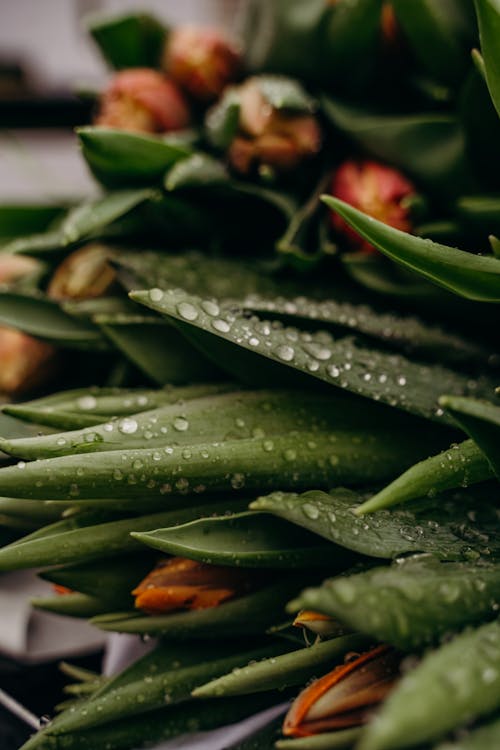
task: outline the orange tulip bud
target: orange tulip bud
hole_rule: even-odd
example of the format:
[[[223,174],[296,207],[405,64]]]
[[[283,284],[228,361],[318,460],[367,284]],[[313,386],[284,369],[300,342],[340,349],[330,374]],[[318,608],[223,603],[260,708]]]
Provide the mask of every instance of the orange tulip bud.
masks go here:
[[[403,231],[410,232],[412,227],[409,209],[404,205],[404,199],[416,193],[415,186],[396,169],[373,161],[365,161],[361,162],[350,160],[345,162],[334,172],[331,188],[331,194],[380,221]],[[331,219],[334,228],[341,235],[356,249],[371,252],[375,251],[372,245],[359,236],[338,214],[332,212]]]
[[[188,126],[190,119],[189,109],[182,94],[173,82],[157,71],[146,68],[132,68],[116,73],[107,89],[101,97],[100,108],[95,124],[103,126],[132,131],[156,133],[180,130]]]
[[[334,635],[339,635],[346,631],[335,619],[327,615],[318,612],[307,610],[301,610],[295,618],[293,622],[293,626],[301,628],[321,637],[328,637]]]
[[[71,589],[65,586],[58,584],[53,584],[52,587],[53,591],[58,595],[62,595],[62,596],[74,593],[75,592]]]
[[[215,607],[223,602],[249,590],[251,586],[251,581],[247,572],[235,568],[209,565],[185,558],[174,557],[160,562],[131,593],[136,597],[135,606],[149,614],[160,614],[182,609],[201,609]]]
[[[109,263],[109,250],[105,246],[95,243],[91,243],[80,248],[69,255],[64,260],[56,269],[48,285],[47,293],[50,298],[58,300],[71,299],[84,299],[100,297],[106,293],[115,281],[116,273]]]
[[[241,63],[240,54],[232,43],[225,39],[217,29],[198,27],[191,24],[174,29],[167,40],[163,61],[163,67],[172,80],[194,97],[202,101],[209,101],[217,98],[228,84],[236,79]]]
[[[27,392],[42,385],[52,374],[55,368],[56,350],[50,345],[17,330],[5,327],[0,327],[0,393],[11,395]]]
[[[358,655],[311,684],[301,692],[292,705],[284,721],[283,732],[286,736],[302,737],[362,725],[367,721],[374,706],[380,703],[393,687],[399,675],[399,667],[402,657],[393,649],[386,645],[381,645],[366,653]]]

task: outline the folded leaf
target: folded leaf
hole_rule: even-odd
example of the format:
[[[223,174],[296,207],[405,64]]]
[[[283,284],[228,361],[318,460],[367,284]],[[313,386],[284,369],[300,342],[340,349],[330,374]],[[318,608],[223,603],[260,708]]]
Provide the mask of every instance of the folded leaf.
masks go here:
[[[500,302],[500,260],[492,256],[481,256],[404,233],[366,215],[344,202],[328,196],[323,196],[324,202],[343,217],[357,232],[390,258],[441,286],[469,299],[485,302]]]
[[[385,508],[424,496],[435,497],[436,493],[460,487],[465,487],[488,480],[495,475],[485,455],[475,442],[470,439],[462,443],[456,443],[450,449],[424,460],[413,466],[358,508],[356,512],[361,515]]]
[[[471,399],[447,397],[441,397],[440,404],[448,411],[470,436],[485,455],[497,477],[500,478],[500,407],[488,402]]]
[[[359,750],[394,750],[432,742],[451,730],[498,709],[500,705],[500,623],[494,622],[472,631],[468,630],[437,650],[428,654],[417,667],[405,675],[384,703],[374,719],[366,728],[359,744]]]
[[[403,510],[379,511],[372,515],[360,518],[356,513],[360,500],[367,496],[345,489],[337,489],[329,492],[311,491],[301,494],[276,492],[258,499],[250,504],[250,509],[269,512],[307,529],[353,551],[373,557],[392,558],[411,552],[428,552],[443,560],[458,560],[497,557],[500,552],[500,541],[496,531],[497,523],[495,506],[490,503],[488,495],[485,499],[468,492],[460,493],[454,498],[428,499],[414,502]]]
[[[319,544],[316,536],[293,526],[276,518],[270,518],[265,514],[247,512],[229,516],[197,519],[181,526],[170,528],[163,528],[144,533],[132,533],[133,537],[144,544],[168,554],[181,556],[211,564],[257,568],[300,568],[332,566],[342,568],[349,564],[350,560],[329,545]]]
[[[149,189],[139,190],[121,190],[107,193],[104,197],[87,202],[75,207],[68,213],[62,222],[60,230],[63,244],[67,245],[78,241],[92,234],[121,217],[154,195],[153,191]]]
[[[219,677],[196,688],[192,694],[198,698],[212,698],[254,693],[274,689],[282,689],[301,684],[320,674],[325,673],[343,661],[347,652],[361,650],[369,643],[364,636],[357,634],[343,636],[284,654],[251,663],[237,670]]]
[[[500,595],[500,565],[440,562],[434,558],[424,555],[398,560],[389,567],[377,567],[361,573],[330,579],[317,588],[306,589],[288,606],[291,611],[308,609],[326,614],[379,641],[387,642],[401,650],[413,650],[437,641],[445,634],[460,629],[466,625],[496,618],[496,602]]]
[[[106,598],[100,598],[77,592],[61,594],[50,597],[40,597],[32,598],[30,602],[33,607],[55,614],[86,619],[105,614],[113,610],[113,605],[117,606],[115,602],[111,602]]]
[[[337,339],[325,331],[310,333],[252,317],[239,310],[224,311],[217,305],[207,307],[206,301],[176,288],[166,291],[156,288],[149,291],[131,292],[132,299],[174,320],[181,331],[204,352],[240,377],[279,382],[281,387],[291,380],[304,385],[312,377],[357,394],[429,419],[443,421],[444,413],[437,404],[438,397],[445,391],[459,395],[472,395],[469,391],[484,393],[491,391],[493,383],[488,385],[480,380],[471,381],[464,376],[442,367],[417,364],[402,356],[358,346],[348,337]]]

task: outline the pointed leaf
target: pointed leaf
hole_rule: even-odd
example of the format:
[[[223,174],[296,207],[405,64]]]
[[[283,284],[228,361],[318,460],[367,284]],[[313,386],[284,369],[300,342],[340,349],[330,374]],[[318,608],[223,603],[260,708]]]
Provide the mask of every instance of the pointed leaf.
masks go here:
[[[444,634],[455,631],[467,625],[495,618],[496,602],[500,595],[500,565],[440,562],[431,557],[425,555],[399,560],[388,567],[377,567],[358,574],[330,579],[317,588],[306,589],[288,607],[293,612],[303,609],[317,611],[333,617],[355,630],[366,634],[379,641],[386,642],[404,651],[413,650],[438,641]]]
[[[107,613],[113,610],[114,607],[119,606],[115,601],[111,601],[107,598],[100,598],[76,592],[62,594],[49,597],[37,597],[30,600],[31,605],[36,608],[49,612],[60,615],[87,619]],[[125,601],[121,603],[125,606]]]
[[[446,246],[402,232],[368,216],[342,201],[328,196],[323,196],[324,202],[343,217],[355,230],[387,256],[408,268],[421,274],[435,283],[467,298],[485,302],[500,302],[500,261],[492,256],[480,256],[455,248]]]
[[[379,511],[369,516],[361,518],[356,514],[359,502],[367,495],[340,488],[327,493],[319,491],[310,491],[303,494],[276,492],[258,499],[250,504],[250,509],[269,512],[307,529],[337,544],[359,553],[373,557],[394,558],[406,553],[428,552],[443,560],[477,559],[481,556],[496,558],[500,553],[500,540],[496,531],[497,524],[495,506],[491,505],[488,494],[485,500],[470,493],[457,494],[456,498],[428,499],[416,501],[403,510]]]
[[[477,729],[470,730],[455,742],[451,741],[444,744],[440,744],[436,750],[489,750],[497,746],[500,741],[500,719],[493,719],[491,722],[481,726]]]
[[[154,17],[146,13],[136,14],[131,13],[112,16],[97,14],[88,15],[85,19],[86,26],[106,61],[115,69],[120,69],[138,67],[155,67],[159,66],[167,29]]]
[[[436,651],[429,653],[416,668],[404,676],[365,731],[359,744],[359,750],[392,750],[432,742],[451,730],[498,709],[500,705],[500,624],[495,622],[471,631],[466,631]]]
[[[472,382],[464,376],[436,365],[431,367],[417,364],[402,356],[356,346],[350,337],[335,339],[325,331],[313,333],[287,328],[248,316],[242,310],[222,311],[218,305],[207,308],[206,301],[178,289],[163,291],[156,289],[130,293],[132,299],[174,320],[181,331],[204,352],[244,379],[250,377],[276,381],[283,385],[292,378],[304,385],[311,376],[332,385],[429,419],[443,421],[444,411],[437,406],[438,397],[445,391],[459,395],[469,395],[469,389],[482,391],[480,380]],[[486,391],[493,388],[492,382]]]
[[[275,744],[276,750],[333,750],[353,747],[358,739],[362,736],[362,727],[356,727],[351,729],[339,730],[332,732],[327,732],[315,735],[293,739],[284,739],[278,740]]]
[[[498,56],[498,40],[500,33],[500,5],[498,0],[475,0],[475,4],[479,27],[481,43],[481,51],[484,63],[487,84],[494,104],[500,117],[500,64]]]
[[[447,397],[441,397],[440,404],[446,409],[471,437],[479,447],[489,461],[492,468],[498,478],[500,478],[500,407],[485,401],[470,399]]]

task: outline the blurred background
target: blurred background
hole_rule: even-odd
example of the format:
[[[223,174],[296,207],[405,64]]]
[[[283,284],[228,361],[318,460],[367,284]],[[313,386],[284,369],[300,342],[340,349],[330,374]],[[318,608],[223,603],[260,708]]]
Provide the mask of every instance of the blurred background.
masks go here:
[[[241,0],[102,0],[0,0],[0,201],[68,200],[95,192],[96,188],[79,156],[72,133],[73,126],[90,121],[91,101],[78,93],[99,91],[108,74],[105,64],[85,30],[85,15],[92,13],[115,14],[133,9],[150,11],[168,24],[193,21],[221,26],[233,32],[237,31],[243,4]]]

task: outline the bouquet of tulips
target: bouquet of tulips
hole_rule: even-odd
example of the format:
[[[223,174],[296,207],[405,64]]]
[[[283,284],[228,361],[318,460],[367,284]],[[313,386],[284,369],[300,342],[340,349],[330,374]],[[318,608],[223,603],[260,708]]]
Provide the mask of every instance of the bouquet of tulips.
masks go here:
[[[89,19],[89,30],[113,71],[108,88],[95,100],[95,124],[77,129],[83,157],[102,188],[100,197],[72,206],[1,206],[0,387],[5,395],[0,446],[7,457],[0,471],[1,572],[34,567],[55,586],[54,596],[33,601],[35,607],[88,620],[100,629],[154,640],[147,654],[111,679],[66,664],[68,697],[24,750],[133,750],[186,732],[221,727],[291,698],[288,713],[233,748],[295,750],[493,749],[500,746],[500,405],[494,392],[500,381],[500,5],[498,0],[308,0],[251,0],[238,43],[216,31],[192,26],[168,29],[146,14]]]

